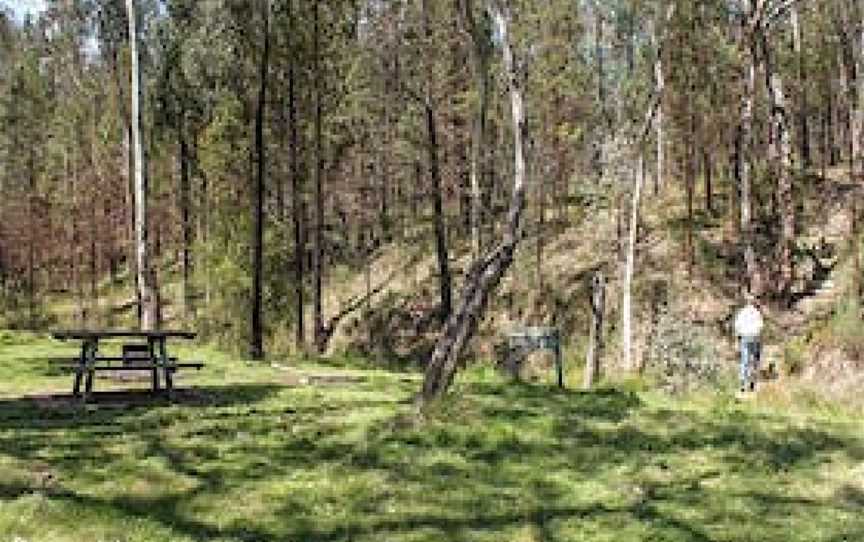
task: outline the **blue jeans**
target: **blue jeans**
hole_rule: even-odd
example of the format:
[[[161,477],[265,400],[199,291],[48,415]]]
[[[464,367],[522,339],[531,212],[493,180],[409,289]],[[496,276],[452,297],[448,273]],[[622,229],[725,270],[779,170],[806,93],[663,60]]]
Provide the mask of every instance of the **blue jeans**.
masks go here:
[[[760,350],[758,337],[750,337],[742,336],[740,339],[740,375],[741,387],[745,389],[751,384],[755,384],[755,375],[757,374]]]

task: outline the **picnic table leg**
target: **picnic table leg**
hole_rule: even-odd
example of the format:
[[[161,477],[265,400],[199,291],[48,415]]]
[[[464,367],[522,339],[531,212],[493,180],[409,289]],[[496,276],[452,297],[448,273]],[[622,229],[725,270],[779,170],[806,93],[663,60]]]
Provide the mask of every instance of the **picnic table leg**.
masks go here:
[[[95,359],[98,348],[98,344],[95,339],[86,341],[86,349],[87,353],[86,362],[85,388],[84,399],[86,403],[91,397],[93,389],[93,381],[95,372],[93,368],[95,364]]]
[[[160,363],[163,369],[166,389],[169,399],[172,397],[173,391],[173,385],[172,372],[168,365],[169,361],[167,355],[166,338],[162,336],[159,341],[159,347]]]
[[[152,390],[155,394],[160,388],[159,376],[158,367],[155,362],[152,371]],[[157,359],[155,355],[154,349],[155,345],[155,339],[151,338],[148,338],[149,356],[151,361],[155,361]]]
[[[73,392],[72,390],[73,397],[78,397],[81,393],[81,383],[87,358],[87,341],[83,341],[81,347],[81,353],[79,359],[79,363],[74,373]]]

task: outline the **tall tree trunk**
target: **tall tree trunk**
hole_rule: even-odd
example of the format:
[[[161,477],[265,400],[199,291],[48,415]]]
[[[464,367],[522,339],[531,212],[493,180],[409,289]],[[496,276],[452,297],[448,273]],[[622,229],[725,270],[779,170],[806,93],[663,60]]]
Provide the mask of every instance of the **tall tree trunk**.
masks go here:
[[[132,145],[134,153],[135,201],[136,248],[137,277],[141,311],[141,329],[152,330],[156,320],[156,310],[151,268],[148,255],[148,230],[147,199],[148,189],[145,177],[145,159],[140,126],[142,93],[138,52],[135,0],[126,0],[129,29],[132,79],[131,99],[132,103],[131,125],[132,131]]]
[[[644,124],[635,142],[635,150],[637,154],[636,175],[632,194],[630,219],[622,291],[622,307],[621,311],[622,335],[622,348],[624,356],[624,365],[627,370],[634,370],[632,350],[633,337],[632,324],[632,285],[635,267],[635,248],[638,230],[639,210],[645,174],[645,166],[644,153],[641,148],[647,138],[652,125],[656,120],[656,116],[662,107],[663,99],[663,91],[658,87],[657,91],[645,114]],[[666,15],[667,26],[675,12],[675,4],[671,3],[668,8]],[[662,54],[662,46],[658,51],[658,56]]]
[[[852,56],[854,60],[855,87],[854,92],[855,109],[852,120],[852,155],[851,159],[853,165],[851,173],[854,175],[859,173],[864,174],[864,153],[862,153],[862,143],[861,139],[864,134],[864,23],[862,19],[864,15],[859,2],[855,0],[850,16],[854,22],[854,38],[850,40],[853,47]]]
[[[263,311],[262,300],[264,205],[266,158],[263,132],[266,109],[266,101],[270,47],[270,30],[269,26],[270,10],[270,0],[261,0],[261,6],[263,18],[263,50],[260,62],[260,75],[258,100],[255,123],[255,142],[257,157],[257,172],[254,193],[253,222],[254,226],[253,239],[253,258],[252,313],[251,324],[252,328],[251,357],[255,360],[260,360],[264,358],[263,335]]]
[[[179,163],[180,183],[179,189],[180,197],[180,207],[182,238],[182,297],[184,314],[187,319],[193,314],[194,310],[192,298],[191,285],[192,260],[191,256],[192,228],[190,213],[190,185],[189,164],[190,160],[185,121],[186,113],[185,106],[180,113],[178,124]]]
[[[135,194],[135,159],[133,151],[132,119],[128,109],[118,62],[116,48],[112,48],[111,65],[119,113],[122,122],[123,134],[123,152],[124,210],[123,214],[124,220],[125,242],[128,251],[127,266],[133,279],[133,284],[136,300],[135,304],[137,320],[140,326],[143,315],[143,306],[137,268],[136,221]],[[132,100],[131,93],[128,99]]]
[[[28,196],[27,201],[29,234],[28,239],[28,316],[29,327],[32,331],[36,326],[35,317],[35,240],[36,234],[35,215],[36,183],[34,147],[30,145],[28,163]]]
[[[740,229],[743,240],[746,286],[746,290],[759,294],[761,286],[758,282],[756,274],[756,261],[753,243],[753,234],[751,222],[751,169],[753,118],[753,105],[756,87],[756,52],[755,48],[756,32],[755,9],[751,9],[751,0],[743,0],[745,12],[747,16],[746,27],[743,33],[743,49],[747,62],[743,79],[744,88],[742,93],[741,116],[739,128],[737,156],[738,160],[737,169],[739,177],[740,197]]]
[[[449,388],[458,366],[461,354],[476,331],[479,321],[483,318],[489,296],[497,287],[501,278],[510,266],[522,231],[521,219],[525,204],[525,161],[523,151],[524,110],[522,94],[515,68],[509,32],[510,15],[508,7],[500,5],[500,0],[488,0],[488,8],[492,19],[497,27],[497,35],[500,40],[504,66],[510,90],[513,125],[514,153],[514,182],[504,239],[483,257],[474,261],[468,274],[457,310],[453,312],[444,327],[426,369],[422,392],[419,398],[426,403],[440,397]]]
[[[762,44],[764,52],[767,90],[771,101],[771,106],[775,148],[774,153],[777,178],[777,196],[781,230],[779,243],[780,279],[776,286],[776,292],[788,299],[792,287],[794,271],[792,254],[795,240],[795,211],[792,182],[792,147],[789,118],[786,108],[786,103],[781,76],[772,70],[767,37],[763,35]]]
[[[655,122],[656,130],[656,176],[654,180],[654,190],[655,196],[662,188],[664,183],[665,163],[664,146],[665,148],[664,131],[664,117],[663,102],[658,105]],[[654,25],[651,35],[656,55],[654,67],[655,83],[658,95],[662,96],[665,88],[665,82],[662,53],[663,49],[658,36],[659,29]],[[671,4],[669,9],[673,8],[675,4]],[[670,17],[667,14],[667,22]]]
[[[594,167],[598,182],[602,180],[604,167],[603,161],[604,159],[603,149],[605,142],[605,133],[607,121],[611,124],[611,119],[607,119],[606,105],[606,91],[604,82],[605,78],[602,46],[603,24],[603,18],[600,12],[600,4],[596,2],[594,6],[595,26],[595,41],[594,48],[597,77],[597,92],[598,108],[600,112],[600,122],[597,126],[599,133],[596,138],[594,153]]]
[[[793,51],[797,66],[798,100],[799,146],[800,160],[802,168],[809,168],[811,164],[810,138],[808,116],[808,101],[807,74],[804,57],[802,53],[802,31],[797,3],[793,2],[790,7],[790,15],[793,34]]]
[[[622,346],[624,357],[624,365],[627,370],[635,370],[632,351],[633,336],[632,325],[632,285],[635,263],[635,248],[638,229],[638,211],[641,201],[641,192],[644,179],[644,156],[640,150],[639,154],[631,205],[631,210],[623,287],[622,316]]]
[[[452,311],[452,281],[449,268],[449,256],[447,244],[441,177],[438,155],[437,126],[435,116],[432,88],[433,75],[430,57],[433,38],[429,18],[428,0],[421,0],[424,33],[429,47],[427,54],[425,94],[425,117],[427,136],[426,146],[429,163],[429,170],[432,183],[436,250],[438,266],[440,303],[439,316],[441,322],[445,324]]]
[[[592,288],[590,300],[591,312],[591,326],[589,332],[589,344],[586,355],[586,363],[583,382],[583,388],[587,390],[592,388],[595,382],[601,375],[600,361],[603,348],[603,326],[605,307],[605,280],[602,270],[597,270],[592,280]]]
[[[319,0],[313,0],[313,98],[314,120],[314,141],[315,153],[313,169],[315,196],[315,217],[313,259],[314,289],[313,312],[315,345],[318,352],[322,353],[326,339],[326,333],[323,320],[322,295],[324,205],[323,201],[322,180],[323,153],[322,144],[322,115],[320,69],[320,25]]]
[[[297,320],[295,328],[295,348],[299,351],[305,350],[304,293],[304,255],[305,249],[303,229],[303,221],[305,214],[300,176],[299,172],[297,110],[295,90],[296,76],[296,52],[292,46],[289,61],[289,77],[288,86],[290,137],[290,157],[294,246],[294,284],[296,315]],[[289,34],[292,40],[296,26],[293,10],[293,0],[288,0]]]
[[[490,59],[489,40],[484,28],[478,24],[474,15],[473,0],[461,0],[461,12],[471,39],[470,57],[478,97],[477,110],[473,125],[470,180],[471,192],[471,204],[469,217],[473,256],[475,259],[479,257],[483,248],[481,230],[483,197],[481,183],[489,97],[489,63]]]

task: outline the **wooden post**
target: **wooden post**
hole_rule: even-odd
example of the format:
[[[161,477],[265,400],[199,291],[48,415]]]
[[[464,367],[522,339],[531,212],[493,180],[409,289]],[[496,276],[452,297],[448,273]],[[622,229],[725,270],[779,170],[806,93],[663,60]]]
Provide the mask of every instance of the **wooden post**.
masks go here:
[[[589,335],[589,345],[587,353],[583,387],[588,390],[600,376],[600,360],[603,344],[602,331],[605,302],[605,279],[602,271],[598,270],[592,280],[592,291],[590,300],[592,319]]]

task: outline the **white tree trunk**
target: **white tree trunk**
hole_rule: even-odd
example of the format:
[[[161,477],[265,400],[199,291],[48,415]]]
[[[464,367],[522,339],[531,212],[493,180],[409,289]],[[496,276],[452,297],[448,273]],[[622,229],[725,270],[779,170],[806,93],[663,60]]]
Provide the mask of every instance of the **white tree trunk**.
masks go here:
[[[622,347],[624,359],[624,365],[627,370],[634,370],[632,350],[633,336],[632,327],[632,284],[635,266],[635,247],[638,228],[638,215],[645,174],[645,165],[644,154],[641,147],[648,135],[653,121],[657,121],[656,116],[661,114],[663,97],[662,67],[661,67],[655,96],[646,113],[642,129],[638,134],[635,142],[637,157],[636,175],[632,197],[627,250],[626,254],[624,278],[622,288]],[[666,27],[675,13],[675,4],[671,3],[667,8],[666,17]],[[662,55],[662,41],[657,39],[657,50],[658,60]],[[658,126],[662,126],[662,121],[658,121]],[[662,130],[660,134],[662,140]]]
[[[141,89],[137,37],[135,0],[126,0],[126,4],[129,24],[132,87],[131,91],[132,111],[132,144],[134,156],[135,224],[137,278],[142,310],[141,329],[152,330],[156,319],[151,270],[148,255],[147,192],[143,146],[141,138],[140,121],[141,114],[140,99]]]
[[[635,184],[632,195],[628,240],[623,288],[622,313],[622,346],[624,357],[624,365],[627,370],[635,370],[632,353],[632,286],[635,263],[635,247],[638,228],[638,211],[641,200],[641,193],[644,180],[644,155],[640,150],[637,162]]]
[[[658,106],[655,122],[656,124],[656,166],[655,193],[662,189],[664,182],[664,172],[665,164],[664,147],[665,143],[664,138],[664,116],[662,100]],[[651,36],[656,54],[654,69],[655,75],[655,82],[658,95],[662,96],[665,88],[665,82],[662,59],[662,44],[659,43],[658,35],[659,29],[655,26],[652,30]]]
[[[756,274],[756,260],[753,246],[751,218],[751,171],[753,107],[756,87],[756,67],[755,34],[758,30],[756,26],[756,17],[761,4],[760,0],[753,6],[749,0],[743,0],[743,7],[747,16],[746,28],[743,33],[744,46],[741,51],[748,57],[743,80],[744,84],[737,156],[738,162],[740,197],[740,228],[744,243],[744,256],[746,272],[746,285],[748,290],[757,294],[761,292],[761,285]]]

